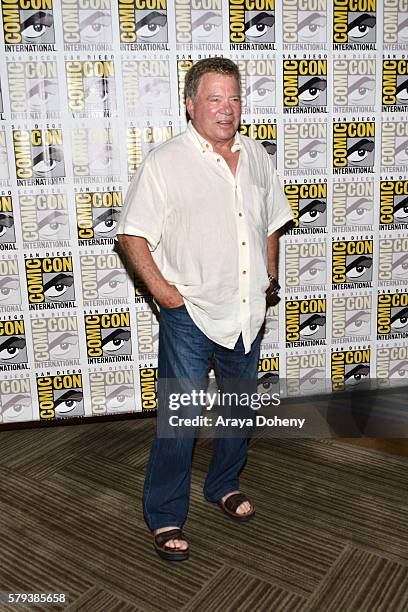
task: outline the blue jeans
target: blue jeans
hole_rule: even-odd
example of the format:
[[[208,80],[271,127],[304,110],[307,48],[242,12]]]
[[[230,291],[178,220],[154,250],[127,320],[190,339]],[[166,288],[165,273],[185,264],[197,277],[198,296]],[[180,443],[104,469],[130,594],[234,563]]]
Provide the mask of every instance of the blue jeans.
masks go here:
[[[227,349],[207,338],[195,324],[189,315],[185,306],[169,309],[161,307],[160,316],[159,349],[159,365],[158,370],[159,384],[161,379],[190,379],[207,381],[211,364],[210,360],[214,357],[218,383],[223,379],[243,379],[256,381],[261,337],[261,332],[258,333],[249,353],[245,355],[241,335],[233,349]],[[169,526],[183,527],[188,511],[194,438],[179,437],[174,439],[155,436],[151,448],[144,487],[143,504],[146,521],[151,530]],[[204,486],[205,499],[215,502],[228,493],[239,488],[239,473],[245,463],[248,438],[214,438],[212,458]]]

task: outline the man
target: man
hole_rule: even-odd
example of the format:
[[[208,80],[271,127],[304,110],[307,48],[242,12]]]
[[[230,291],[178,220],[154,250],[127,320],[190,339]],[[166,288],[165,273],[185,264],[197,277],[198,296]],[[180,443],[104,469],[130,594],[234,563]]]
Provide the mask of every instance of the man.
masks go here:
[[[119,243],[134,268],[142,278],[160,306],[159,381],[172,379],[205,380],[213,358],[219,380],[236,379],[256,380],[262,327],[266,308],[266,297],[276,295],[278,267],[278,229],[293,217],[268,155],[261,144],[237,133],[241,114],[239,70],[233,62],[224,58],[209,58],[197,62],[186,75],[185,86],[186,107],[191,120],[185,132],[151,152],[130,185],[118,230]],[[156,436],[151,449],[144,490],[144,511],[147,522],[154,535],[154,546],[160,556],[169,560],[184,560],[189,556],[188,542],[180,529],[187,518],[193,442],[192,438],[169,439]],[[232,518],[243,521],[254,517],[254,505],[239,489],[238,475],[246,459],[247,438],[213,439],[213,455],[204,487],[204,498],[219,505]]]

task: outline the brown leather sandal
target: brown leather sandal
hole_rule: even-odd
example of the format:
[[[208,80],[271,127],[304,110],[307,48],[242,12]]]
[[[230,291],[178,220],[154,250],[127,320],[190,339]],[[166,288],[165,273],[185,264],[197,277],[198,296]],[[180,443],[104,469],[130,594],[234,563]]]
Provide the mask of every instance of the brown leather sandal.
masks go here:
[[[239,493],[235,493],[229,496],[225,501],[219,500],[217,503],[227,515],[237,521],[243,522],[249,520],[253,518],[255,514],[255,508],[253,502],[244,494],[241,492]],[[236,512],[237,508],[244,502],[249,502],[252,508],[250,511],[245,514],[239,514]]]
[[[189,547],[185,550],[177,549],[165,545],[170,540],[174,539],[183,540],[188,543],[188,541],[184,536],[181,529],[176,528],[158,534],[154,536],[154,547],[158,555],[162,558],[169,561],[180,561],[187,560],[189,556]]]

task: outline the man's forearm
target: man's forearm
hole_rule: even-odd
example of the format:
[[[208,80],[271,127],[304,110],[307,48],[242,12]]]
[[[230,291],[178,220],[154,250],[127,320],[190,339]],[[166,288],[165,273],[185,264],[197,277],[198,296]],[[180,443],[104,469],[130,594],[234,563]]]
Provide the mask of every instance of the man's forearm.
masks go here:
[[[120,247],[126,255],[132,267],[145,284],[157,301],[163,305],[171,307],[175,306],[182,302],[182,298],[175,286],[168,283],[161,273],[154,261],[148,247],[146,239],[142,237],[122,234],[117,236]]]
[[[270,235],[268,238],[268,246],[267,250],[268,256],[268,273],[278,279],[279,255],[279,243],[280,231],[278,230]]]

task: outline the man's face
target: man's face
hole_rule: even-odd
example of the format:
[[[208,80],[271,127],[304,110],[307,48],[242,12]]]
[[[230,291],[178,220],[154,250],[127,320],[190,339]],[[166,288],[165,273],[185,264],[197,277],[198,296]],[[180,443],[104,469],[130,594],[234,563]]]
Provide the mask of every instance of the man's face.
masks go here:
[[[239,86],[234,76],[215,73],[206,73],[201,77],[195,99],[187,98],[186,106],[195,128],[212,146],[225,143],[233,139],[240,122],[241,106]]]

